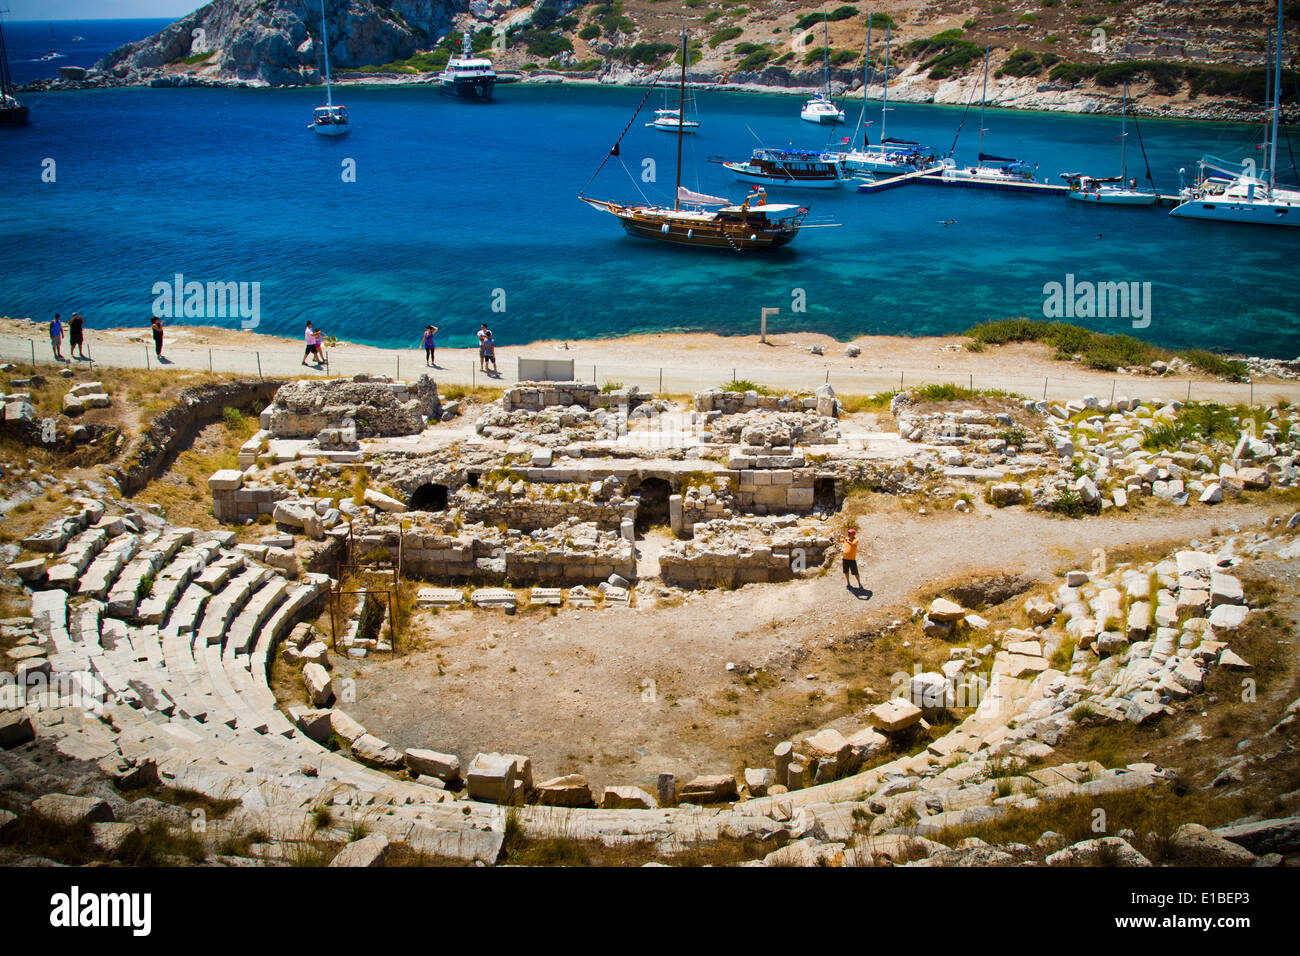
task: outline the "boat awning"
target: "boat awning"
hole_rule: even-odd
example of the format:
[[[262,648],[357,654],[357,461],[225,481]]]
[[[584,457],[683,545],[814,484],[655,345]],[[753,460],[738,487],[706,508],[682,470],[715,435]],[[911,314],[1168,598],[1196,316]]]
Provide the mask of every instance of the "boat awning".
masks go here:
[[[679,202],[703,205],[725,205],[732,201],[728,199],[716,197],[705,194],[695,192],[685,187],[678,187],[677,196]]]
[[[985,154],[981,152],[978,155],[979,161],[983,162],[985,161],[1001,163],[1020,163],[1021,161],[1017,159],[1002,157],[990,154]]]
[[[760,213],[771,214],[787,212],[800,208],[793,204],[764,204],[762,205],[753,205],[744,210],[738,205],[727,207],[720,211],[727,212],[740,212],[747,211],[753,213]]]

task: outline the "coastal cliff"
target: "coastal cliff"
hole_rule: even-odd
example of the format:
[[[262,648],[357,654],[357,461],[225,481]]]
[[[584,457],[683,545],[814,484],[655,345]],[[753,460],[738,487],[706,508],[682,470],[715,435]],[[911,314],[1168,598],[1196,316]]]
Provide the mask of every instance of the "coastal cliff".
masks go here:
[[[980,96],[984,50],[991,48],[987,102],[1000,107],[1076,112],[1118,112],[1123,84],[1129,83],[1130,108],[1142,114],[1237,120],[1256,118],[1262,109],[1265,87],[1267,3],[1247,5],[1228,0],[1137,2],[1130,0],[891,0],[870,4],[816,5],[805,0],[770,0],[745,5],[739,0],[534,0],[325,0],[331,64],[341,82],[429,83],[470,30],[475,50],[492,58],[497,69],[537,82],[647,83],[674,60],[683,23],[691,36],[690,81],[730,89],[802,92],[822,85],[826,59],[834,94],[883,93],[886,27],[890,30],[889,96],[897,101],[964,105]],[[74,70],[40,88],[104,85],[202,85],[279,86],[320,84],[323,70],[319,0],[215,0],[155,35],[118,50],[82,76]],[[1296,113],[1295,70],[1283,73],[1283,113]],[[1287,7],[1288,33],[1300,25],[1300,2]],[[868,12],[873,16],[868,71],[864,59]]]

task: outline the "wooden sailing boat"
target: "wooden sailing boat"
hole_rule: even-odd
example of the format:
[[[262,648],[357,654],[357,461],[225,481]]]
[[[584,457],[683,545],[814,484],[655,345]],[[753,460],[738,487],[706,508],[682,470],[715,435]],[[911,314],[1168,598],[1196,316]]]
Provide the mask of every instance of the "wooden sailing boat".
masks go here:
[[[579,192],[579,199],[596,209],[607,212],[617,217],[628,234],[687,246],[725,248],[737,251],[775,248],[792,242],[800,229],[809,209],[791,204],[767,204],[765,192],[757,188],[741,203],[694,192],[681,186],[682,148],[686,70],[689,59],[686,32],[683,27],[677,134],[675,197],[672,207],[609,201],[590,198]],[[587,185],[594,180],[610,157],[618,157],[621,140],[632,126],[631,120]],[[653,83],[638,109],[638,113],[653,89]]]

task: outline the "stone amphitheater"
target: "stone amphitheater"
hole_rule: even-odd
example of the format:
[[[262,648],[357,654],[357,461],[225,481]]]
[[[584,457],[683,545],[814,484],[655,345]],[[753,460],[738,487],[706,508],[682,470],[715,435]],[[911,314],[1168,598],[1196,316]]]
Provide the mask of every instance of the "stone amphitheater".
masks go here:
[[[687,408],[654,396],[582,383],[523,383],[480,407],[440,399],[433,384],[371,379],[284,384],[239,450],[239,465],[209,475],[213,529],[177,526],[161,508],[124,497],[120,468],[5,551],[4,589],[28,609],[1,622],[8,668],[0,674],[0,863],[42,863],[31,834],[54,825],[91,860],[173,862],[230,865],[587,862],[651,865],[842,866],[1283,864],[1300,848],[1292,742],[1300,709],[1289,592],[1300,569],[1299,516],[1286,506],[1298,476],[1289,409],[1268,409],[1233,441],[1187,434],[1168,452],[1150,450],[1144,436],[1182,420],[1184,406],[1087,397],[1066,405],[968,395],[959,406],[905,393],[884,404],[896,430],[881,430],[848,413],[829,386],[804,397],[704,391]],[[1059,514],[1087,555],[1088,524],[1152,503],[1143,523],[1177,522],[1198,509],[1239,508],[1202,533],[1139,558],[1104,554],[995,597],[971,597],[921,581],[860,639],[936,641],[942,662],[901,672],[831,720],[762,744],[767,761],[596,782],[583,771],[549,776],[504,738],[492,749],[459,754],[437,739],[396,747],[354,717],[355,687],[342,665],[404,654],[398,622],[340,602],[346,567],[362,559],[391,565],[424,614],[453,609],[502,621],[535,608],[588,609],[629,634],[688,595],[834,584],[837,533],[859,495],[905,500],[918,512]],[[1213,779],[1193,785],[1177,746],[1214,737],[1205,720],[1240,699],[1253,707],[1251,738],[1214,763]],[[1240,803],[1240,812],[1206,827],[1193,810],[1160,831],[1129,827],[1125,807],[1184,800],[1190,788]],[[1078,741],[1100,733],[1152,733],[1170,734],[1167,759],[1079,753]],[[1104,808],[1116,822],[1085,834],[1052,827],[1081,808]],[[342,637],[320,623],[345,606]]]

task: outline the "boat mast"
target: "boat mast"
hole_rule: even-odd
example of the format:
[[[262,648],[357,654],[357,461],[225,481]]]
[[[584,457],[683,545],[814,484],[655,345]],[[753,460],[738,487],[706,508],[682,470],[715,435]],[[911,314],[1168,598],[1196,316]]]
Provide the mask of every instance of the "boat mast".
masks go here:
[[[680,200],[681,178],[683,129],[684,123],[684,103],[686,72],[688,55],[686,28],[683,24],[682,33],[682,65],[680,78],[676,165],[676,187],[674,193],[674,211],[680,210]]]
[[[7,50],[4,39],[2,24],[0,24],[0,102],[9,94],[11,84],[9,66],[7,58]]]
[[[869,12],[864,57],[863,101],[857,128],[854,134],[855,142],[858,130],[862,132],[863,138],[863,147],[869,145],[866,129],[864,125],[866,108],[868,97],[868,86],[870,75],[870,48],[872,24],[872,14]]]
[[[889,71],[889,65],[891,30],[891,24],[887,23],[887,34],[882,101],[882,119],[881,138],[882,146],[884,142],[887,123],[887,106]]]
[[[827,15],[825,11],[823,12],[824,26],[824,65],[825,87],[826,96],[829,101],[830,97],[829,57],[829,40]]]
[[[1279,127],[1280,99],[1281,51],[1283,35],[1283,9],[1282,0],[1278,0],[1277,11],[1277,25],[1273,82],[1273,110],[1270,155],[1269,168],[1269,196],[1271,199],[1275,188],[1277,144]]]
[[[324,0],[321,0],[322,22],[322,39],[324,50],[324,57],[326,77],[327,95],[327,106],[332,108],[332,95],[330,81],[330,74],[328,54],[328,42],[326,21],[325,6]]]
[[[986,46],[986,51],[984,61],[984,65],[983,84],[981,96],[980,131],[979,145],[977,154],[980,161],[983,157],[982,146],[985,131],[984,126],[984,117],[986,100],[988,69],[989,46]]]
[[[1123,89],[1122,110],[1121,154],[1121,177],[1122,183],[1127,183],[1126,166],[1126,112],[1127,90],[1128,83],[1126,79]]]

